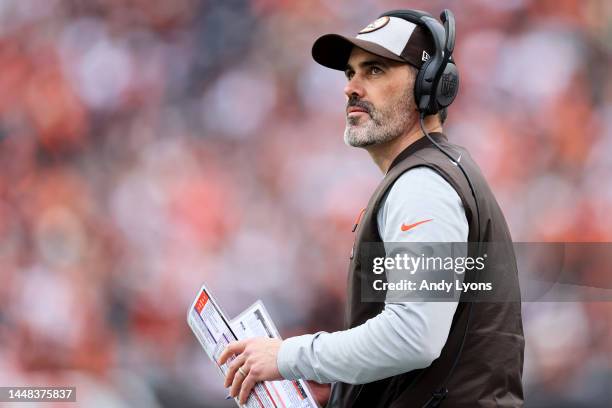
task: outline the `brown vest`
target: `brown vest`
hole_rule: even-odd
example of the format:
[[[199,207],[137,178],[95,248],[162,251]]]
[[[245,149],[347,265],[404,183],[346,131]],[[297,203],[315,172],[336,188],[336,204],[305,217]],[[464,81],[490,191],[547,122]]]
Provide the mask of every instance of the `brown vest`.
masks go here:
[[[442,133],[432,133],[431,137],[456,159],[461,154],[460,162],[470,179],[476,193],[480,216],[478,220],[474,196],[462,171],[424,137],[412,144],[399,155],[372,196],[357,229],[349,268],[347,314],[346,327],[352,328],[381,313],[384,307],[384,299],[372,291],[372,281],[385,275],[374,275],[370,266],[362,259],[385,255],[381,237],[378,232],[377,215],[384,196],[401,175],[412,168],[423,166],[431,168],[439,174],[455,189],[462,201],[469,225],[468,256],[476,257],[486,252],[488,256],[487,266],[487,281],[492,282],[494,289],[491,298],[470,299],[468,303],[463,294],[455,313],[448,339],[439,357],[429,367],[362,385],[335,383],[328,407],[430,407],[439,405],[443,407],[519,407],[523,405],[522,376],[524,346],[519,289],[515,256],[509,231],[500,207],[478,167],[464,148],[450,144]],[[365,296],[380,298],[374,302],[364,302]],[[476,279],[465,274],[466,281]]]

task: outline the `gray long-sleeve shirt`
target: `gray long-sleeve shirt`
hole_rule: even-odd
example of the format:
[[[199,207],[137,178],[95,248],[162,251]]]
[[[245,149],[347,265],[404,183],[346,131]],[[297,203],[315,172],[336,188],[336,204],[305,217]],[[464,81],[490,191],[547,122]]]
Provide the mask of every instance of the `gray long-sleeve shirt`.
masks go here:
[[[457,302],[430,302],[422,301],[406,302],[394,301],[387,297],[384,310],[358,327],[332,333],[322,332],[289,338],[283,341],[277,359],[280,374],[287,379],[306,379],[324,383],[339,381],[352,384],[367,383],[428,366],[438,357],[448,337]],[[469,228],[463,205],[456,191],[438,173],[428,168],[422,167],[407,171],[398,179],[387,194],[377,216],[380,235],[385,243],[400,242],[467,242]],[[401,226],[417,223],[426,220],[430,220],[407,230]]]

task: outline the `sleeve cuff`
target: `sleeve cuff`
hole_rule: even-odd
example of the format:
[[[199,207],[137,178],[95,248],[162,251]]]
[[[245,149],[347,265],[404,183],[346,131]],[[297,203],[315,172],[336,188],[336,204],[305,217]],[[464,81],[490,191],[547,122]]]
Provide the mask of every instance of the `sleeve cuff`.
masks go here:
[[[308,348],[312,340],[313,335],[304,335],[302,336],[293,337],[283,340],[277,356],[277,363],[278,369],[282,377],[289,380],[304,378],[299,369],[300,364],[308,363],[300,360],[300,350],[304,350],[304,347]]]

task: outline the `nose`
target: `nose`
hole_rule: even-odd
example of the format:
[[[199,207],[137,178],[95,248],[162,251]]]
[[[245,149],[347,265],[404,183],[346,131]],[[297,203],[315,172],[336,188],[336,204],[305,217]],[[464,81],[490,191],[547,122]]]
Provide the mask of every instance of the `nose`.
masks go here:
[[[344,89],[344,94],[350,99],[351,97],[361,99],[365,96],[365,90],[364,88],[357,78],[357,75],[354,75],[347,83]]]

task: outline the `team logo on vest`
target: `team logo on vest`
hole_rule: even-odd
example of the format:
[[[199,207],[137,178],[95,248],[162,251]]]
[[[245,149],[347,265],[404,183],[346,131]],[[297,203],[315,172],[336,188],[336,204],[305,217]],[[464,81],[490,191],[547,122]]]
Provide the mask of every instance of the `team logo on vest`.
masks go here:
[[[389,23],[390,19],[388,16],[384,16],[379,18],[362,29],[358,34],[362,34],[372,32],[379,29],[383,27]]]
[[[451,97],[455,93],[457,85],[457,79],[455,75],[448,73],[450,74],[443,74],[441,80],[441,87],[440,91],[442,96],[447,97]]]

